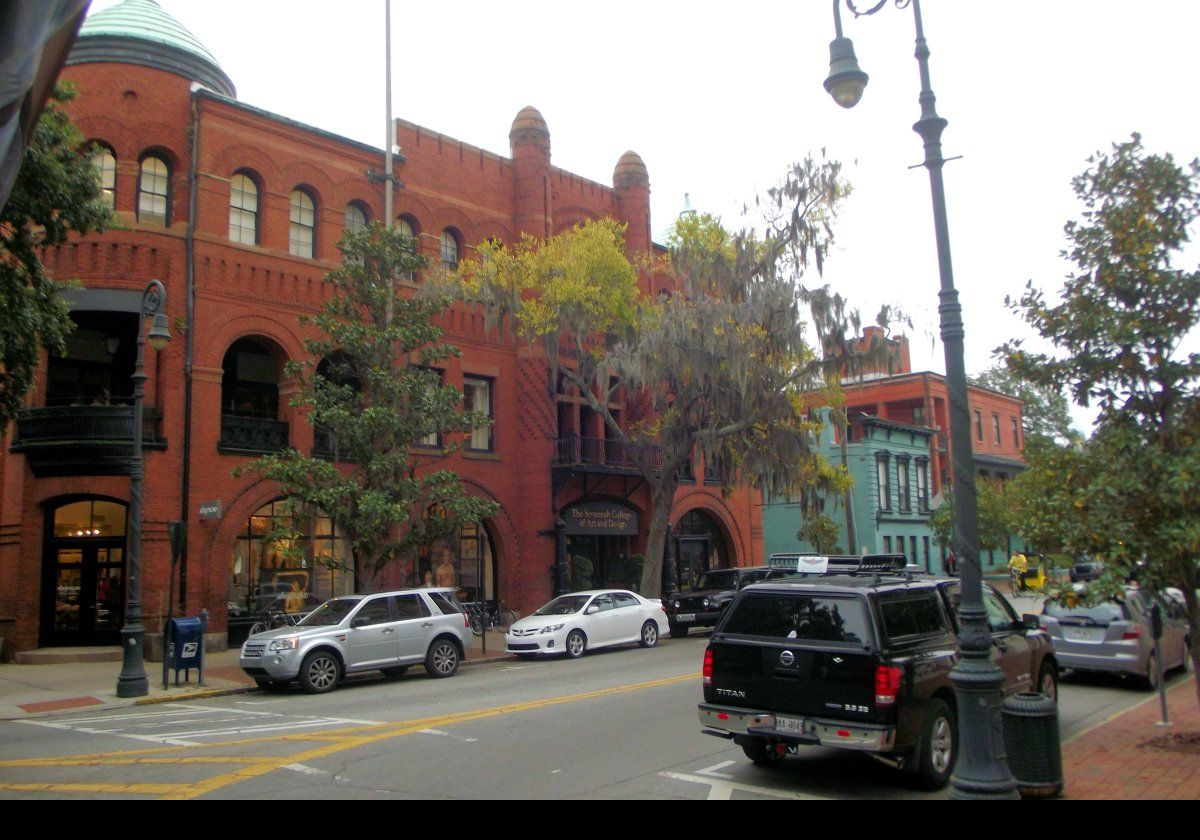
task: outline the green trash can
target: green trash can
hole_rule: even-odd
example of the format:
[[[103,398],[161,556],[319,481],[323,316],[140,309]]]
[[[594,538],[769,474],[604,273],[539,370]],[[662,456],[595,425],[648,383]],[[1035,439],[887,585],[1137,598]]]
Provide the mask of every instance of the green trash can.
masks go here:
[[[1022,798],[1041,799],[1057,797],[1064,788],[1061,747],[1056,701],[1040,693],[1025,692],[1011,696],[1004,701],[1002,711],[1005,745],[1009,767]]]

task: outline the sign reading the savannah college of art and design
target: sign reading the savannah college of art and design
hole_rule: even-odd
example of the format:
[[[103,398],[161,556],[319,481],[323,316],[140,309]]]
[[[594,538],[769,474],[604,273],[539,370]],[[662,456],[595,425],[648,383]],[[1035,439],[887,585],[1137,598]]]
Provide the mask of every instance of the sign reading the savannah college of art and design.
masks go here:
[[[616,503],[596,501],[574,506],[563,511],[567,535],[628,536],[636,536],[638,532],[638,518],[636,513]]]

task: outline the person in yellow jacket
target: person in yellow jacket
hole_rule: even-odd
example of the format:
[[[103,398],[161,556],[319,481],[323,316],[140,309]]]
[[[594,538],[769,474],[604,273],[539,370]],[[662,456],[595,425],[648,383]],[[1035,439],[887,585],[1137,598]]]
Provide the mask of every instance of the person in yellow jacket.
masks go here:
[[[1013,554],[1007,564],[1010,572],[1010,587],[1013,595],[1019,594],[1021,587],[1021,583],[1022,577],[1028,569],[1028,560],[1026,555],[1017,550]]]

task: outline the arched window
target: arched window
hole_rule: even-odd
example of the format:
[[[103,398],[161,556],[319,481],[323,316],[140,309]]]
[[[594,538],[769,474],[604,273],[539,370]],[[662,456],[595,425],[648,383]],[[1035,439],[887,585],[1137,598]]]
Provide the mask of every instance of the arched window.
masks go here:
[[[170,222],[169,214],[170,200],[170,167],[163,158],[152,154],[143,158],[140,165],[139,188],[139,196],[137,210],[138,221],[145,224],[168,226]]]
[[[413,253],[416,253],[416,245],[417,233],[415,228],[411,221],[405,217],[400,217],[396,219],[395,228],[402,233],[414,239],[414,248]],[[411,271],[406,274],[401,275],[400,279],[406,282],[412,283],[416,283],[416,273]]]
[[[442,231],[441,238],[441,260],[444,267],[453,270],[457,269],[459,260],[459,244],[458,239],[455,233],[452,229],[448,228]]]
[[[229,227],[229,237],[232,242],[253,245],[258,243],[258,188],[254,180],[244,173],[237,173],[231,180]]]
[[[278,419],[280,403],[279,393],[280,351],[266,339],[247,337],[234,342],[224,356],[221,386],[221,431],[217,451],[238,454],[259,454],[281,451],[289,444],[289,427],[286,421]]]
[[[368,218],[366,213],[361,206],[355,203],[351,203],[346,206],[344,220],[344,231],[348,234],[355,234],[360,233],[366,230],[368,223]]]
[[[115,208],[116,167],[116,159],[112,149],[99,145],[91,155],[91,161],[97,172],[97,176],[102,194],[102,199],[109,208]]]
[[[228,600],[232,635],[233,625],[247,626],[265,608],[289,613],[308,612],[329,598],[352,593],[355,588],[353,562],[349,540],[339,530],[335,522],[320,510],[279,499],[260,508],[249,517],[235,542],[231,560]]]
[[[292,255],[312,259],[315,254],[315,205],[313,199],[302,190],[295,190],[291,193],[290,208],[289,250]]]

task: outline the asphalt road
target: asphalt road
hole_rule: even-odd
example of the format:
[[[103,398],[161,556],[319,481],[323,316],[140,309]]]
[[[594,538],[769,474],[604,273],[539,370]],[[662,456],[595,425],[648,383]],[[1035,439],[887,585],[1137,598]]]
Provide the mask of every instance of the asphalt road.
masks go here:
[[[325,696],[252,694],[93,713],[78,711],[39,719],[0,724],[0,798],[227,798],[231,799],[424,798],[604,798],[608,799],[839,798],[939,798],[907,788],[901,776],[864,756],[812,747],[775,770],[754,767],[732,743],[700,733],[694,709],[701,696],[698,672],[706,638],[696,634],[685,640],[666,640],[657,648],[596,652],[578,661],[557,660],[470,666],[449,680],[431,680],[419,668],[396,680],[358,679]],[[1060,697],[1060,724],[1064,739],[1150,696],[1117,680],[1088,678],[1064,682]]]

